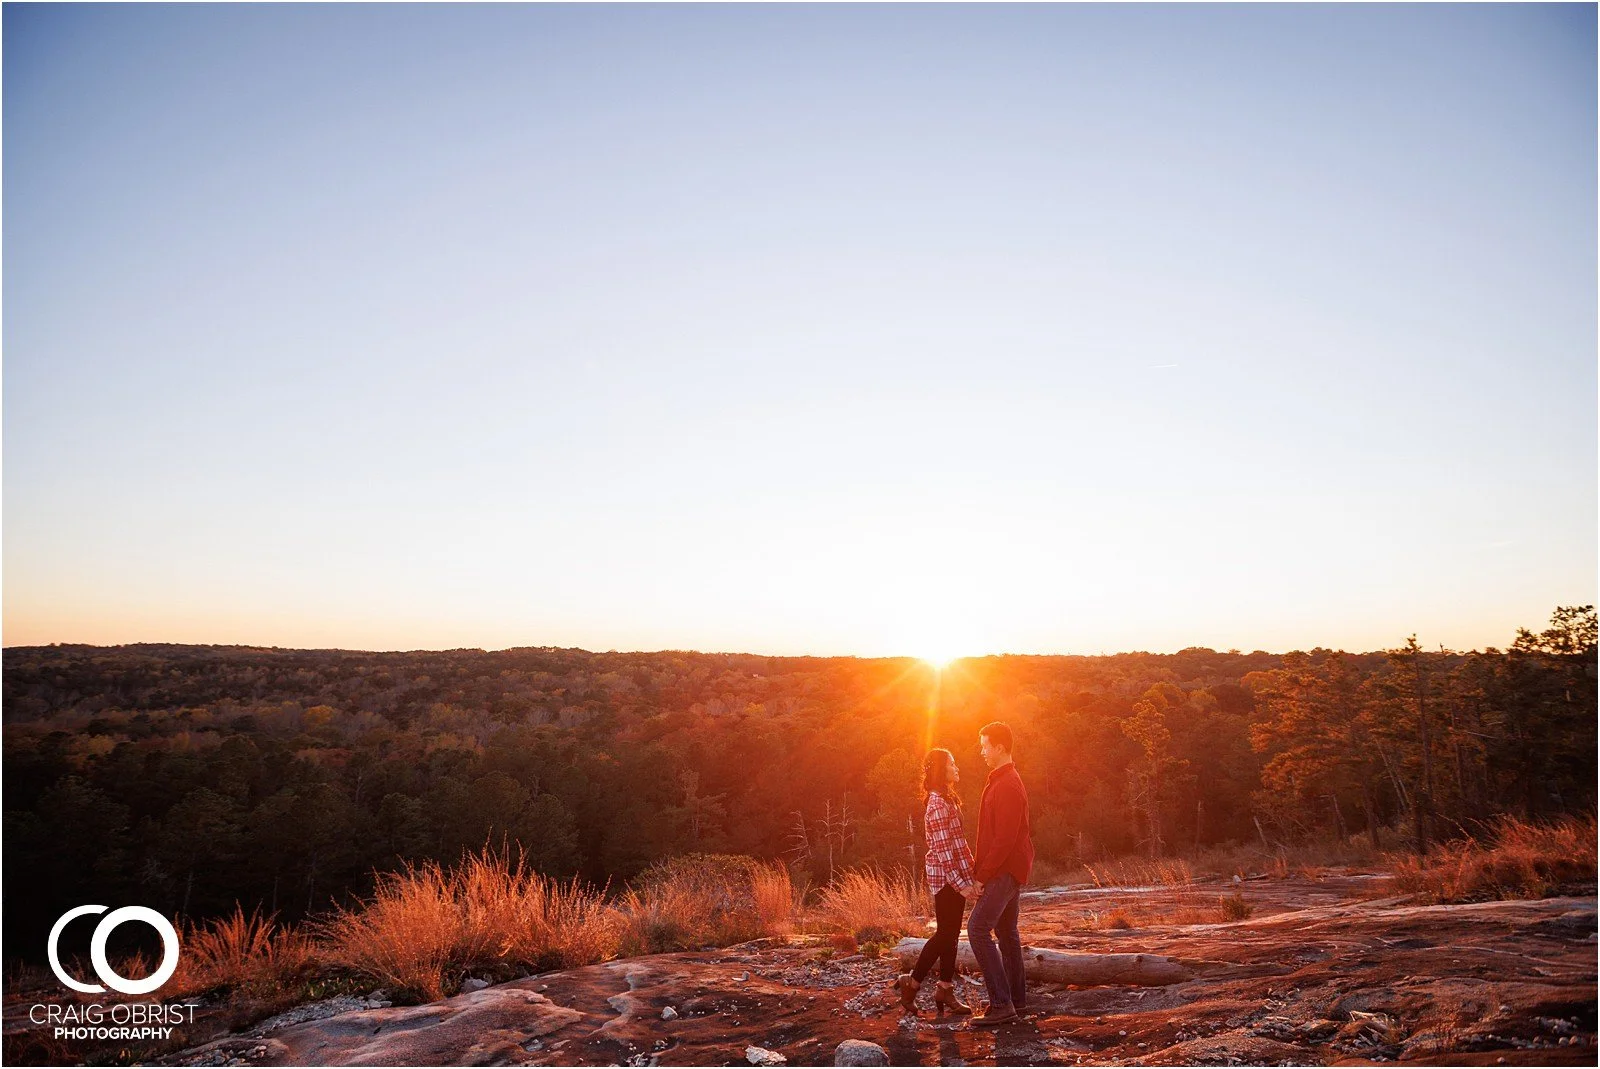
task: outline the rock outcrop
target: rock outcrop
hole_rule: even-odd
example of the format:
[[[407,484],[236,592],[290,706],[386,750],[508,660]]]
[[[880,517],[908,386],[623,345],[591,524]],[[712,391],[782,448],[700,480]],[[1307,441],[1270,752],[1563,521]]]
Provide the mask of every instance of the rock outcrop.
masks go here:
[[[1068,891],[1039,895],[1023,905],[1022,938],[1045,959],[1140,959],[1132,975],[1156,976],[1170,965],[1192,975],[1163,983],[1030,981],[1030,1019],[987,1031],[932,1010],[906,1015],[889,983],[901,967],[895,955],[839,957],[824,945],[765,942],[718,951],[661,955],[584,967],[501,984],[424,1006],[353,1008],[319,1020],[285,1015],[274,1024],[171,1056],[168,1065],[502,1064],[507,1065],[748,1065],[752,1048],[784,1057],[789,1065],[870,1064],[1295,1064],[1364,1063],[1593,1065],[1596,1053],[1596,910],[1593,896],[1431,907],[1394,899],[1363,900],[1371,881],[1289,878],[1245,885],[1255,916],[1240,922],[1118,928],[1086,927],[1086,908],[1150,909],[1150,899],[1133,892]],[[1185,894],[1216,911],[1216,888],[1161,889],[1167,908]],[[957,975],[966,1001],[982,1002],[982,983]]]

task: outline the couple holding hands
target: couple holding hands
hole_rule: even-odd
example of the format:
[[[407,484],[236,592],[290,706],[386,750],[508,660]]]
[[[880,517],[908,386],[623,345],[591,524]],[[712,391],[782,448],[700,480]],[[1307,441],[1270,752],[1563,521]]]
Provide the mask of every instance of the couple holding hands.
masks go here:
[[[924,761],[926,876],[934,904],[937,931],[926,943],[913,969],[893,982],[907,1011],[914,1013],[916,996],[936,962],[940,970],[934,998],[938,1011],[964,1015],[973,1012],[955,994],[953,984],[961,925],[967,902],[974,904],[966,927],[987,991],[990,1005],[972,1022],[976,1026],[993,1026],[1016,1020],[1026,1007],[1026,989],[1018,922],[1020,887],[1028,880],[1034,856],[1030,832],[1027,793],[1012,760],[1013,734],[1007,725],[995,721],[980,729],[980,749],[990,772],[982,796],[977,824],[976,857],[967,842],[962,826],[962,803],[955,789],[960,773],[952,753],[944,749],[930,749]]]

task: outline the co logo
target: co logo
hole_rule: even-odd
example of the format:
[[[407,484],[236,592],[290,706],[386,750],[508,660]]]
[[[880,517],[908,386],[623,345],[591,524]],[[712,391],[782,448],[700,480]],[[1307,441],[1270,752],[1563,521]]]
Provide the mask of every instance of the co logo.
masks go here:
[[[125,906],[109,912],[96,926],[91,942],[90,958],[96,973],[105,985],[118,992],[131,995],[147,994],[162,986],[174,973],[178,964],[179,946],[177,932],[169,921],[154,910],[143,906]],[[143,979],[131,980],[121,976],[111,968],[106,955],[107,941],[112,930],[127,921],[142,921],[152,926],[162,937],[163,951],[160,965],[153,974]],[[58,919],[49,933],[47,948],[49,962],[58,979],[70,989],[89,994],[105,992],[105,987],[98,984],[80,982],[67,974],[59,962],[58,942],[61,932],[70,921],[82,915],[106,913],[108,907],[101,905],[82,905],[69,910]]]

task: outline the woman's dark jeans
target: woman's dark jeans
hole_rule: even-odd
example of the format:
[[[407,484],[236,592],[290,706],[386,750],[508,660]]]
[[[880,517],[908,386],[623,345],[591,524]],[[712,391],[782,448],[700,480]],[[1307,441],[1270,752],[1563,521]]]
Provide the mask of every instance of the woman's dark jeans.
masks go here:
[[[1026,988],[1018,924],[1020,886],[1013,875],[1001,873],[985,884],[983,893],[974,907],[968,925],[969,939],[987,988],[991,1012],[1011,1005],[1020,1011],[1026,1005]]]
[[[930,971],[935,961],[939,961],[941,981],[949,983],[953,978],[956,966],[959,937],[965,905],[965,898],[951,886],[945,885],[934,897],[936,924],[935,934],[926,942],[912,971],[913,978],[920,984]]]

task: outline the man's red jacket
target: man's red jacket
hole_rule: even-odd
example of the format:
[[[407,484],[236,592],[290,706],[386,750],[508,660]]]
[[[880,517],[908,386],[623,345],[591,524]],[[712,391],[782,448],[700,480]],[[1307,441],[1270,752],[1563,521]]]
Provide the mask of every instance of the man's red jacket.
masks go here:
[[[987,882],[1002,872],[1011,873],[1020,885],[1027,882],[1034,858],[1027,793],[1014,764],[1009,762],[990,773],[981,799],[977,835],[975,877],[979,882]]]

